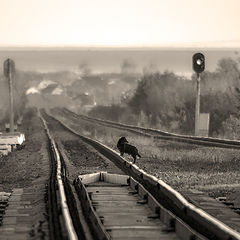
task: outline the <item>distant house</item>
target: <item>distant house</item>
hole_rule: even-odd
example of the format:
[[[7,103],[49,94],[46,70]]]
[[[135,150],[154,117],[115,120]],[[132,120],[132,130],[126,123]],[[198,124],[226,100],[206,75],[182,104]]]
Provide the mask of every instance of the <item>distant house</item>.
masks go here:
[[[82,77],[82,80],[85,81],[86,84],[90,86],[99,87],[101,88],[105,86],[103,85],[107,85],[106,84],[102,77],[101,77],[97,75],[89,75],[91,76],[86,76]]]

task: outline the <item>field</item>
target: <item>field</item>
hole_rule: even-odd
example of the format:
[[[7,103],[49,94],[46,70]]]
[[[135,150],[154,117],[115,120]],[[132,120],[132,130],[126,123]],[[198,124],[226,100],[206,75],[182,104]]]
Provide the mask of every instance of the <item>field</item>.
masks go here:
[[[94,125],[89,122],[82,120],[73,120],[67,124],[72,128],[84,135],[95,139],[117,151],[116,143],[121,136],[125,136],[131,144],[136,146],[143,158],[137,159],[136,164],[147,172],[166,182],[180,192],[187,189],[192,188],[203,191],[207,191],[210,196],[218,197],[219,196],[227,196],[232,200],[238,197],[240,188],[240,181],[239,177],[240,173],[239,164],[240,160],[239,151],[230,149],[204,147],[190,144],[169,141],[157,140],[114,128],[106,127],[99,125]],[[132,159],[128,154],[123,156],[130,161],[132,161]],[[64,121],[64,117],[60,118]]]

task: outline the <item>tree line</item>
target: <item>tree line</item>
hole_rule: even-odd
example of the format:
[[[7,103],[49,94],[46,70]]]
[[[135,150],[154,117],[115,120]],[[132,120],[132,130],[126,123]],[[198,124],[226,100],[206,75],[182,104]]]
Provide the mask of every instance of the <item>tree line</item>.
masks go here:
[[[169,71],[163,72],[155,72],[153,73],[145,72],[142,76],[135,91],[131,96],[125,97],[120,105],[105,106],[97,106],[88,114],[91,116],[132,124],[160,129],[183,134],[194,134],[195,113],[196,75],[192,75],[191,79],[181,76]],[[239,119],[240,101],[240,74],[239,59],[225,58],[218,61],[216,70],[212,72],[208,71],[203,72],[201,76],[201,82],[200,113],[210,113],[209,135],[215,137],[239,138],[238,131],[240,134],[240,123]]]

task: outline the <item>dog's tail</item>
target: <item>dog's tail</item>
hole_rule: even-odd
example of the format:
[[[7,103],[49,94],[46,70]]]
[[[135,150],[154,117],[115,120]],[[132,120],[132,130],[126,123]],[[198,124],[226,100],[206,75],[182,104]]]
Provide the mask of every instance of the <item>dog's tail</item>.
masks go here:
[[[141,156],[138,152],[137,155],[140,159],[141,157]]]

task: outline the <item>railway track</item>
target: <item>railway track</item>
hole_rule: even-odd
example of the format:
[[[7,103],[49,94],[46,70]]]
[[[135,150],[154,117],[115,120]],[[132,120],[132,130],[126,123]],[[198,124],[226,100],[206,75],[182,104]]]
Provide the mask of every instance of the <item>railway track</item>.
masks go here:
[[[48,186],[48,207],[50,238],[53,239],[66,239],[66,237],[69,239],[74,240],[78,239],[77,233],[75,230],[72,219],[74,218],[73,215],[74,211],[70,215],[70,210],[69,206],[70,198],[71,197],[67,198],[66,191],[68,187],[68,183],[66,177],[66,171],[64,163],[62,161],[54,139],[50,133],[45,119],[41,116],[49,141],[49,145],[51,158],[51,171]],[[61,214],[59,215],[59,210]]]
[[[79,190],[79,196],[87,212],[86,216],[95,234],[95,238],[106,239],[176,239],[200,239],[204,240],[205,238],[191,229],[178,218],[161,206],[145,188],[131,177],[124,175],[109,174],[105,172],[93,173],[95,174],[80,175],[77,180],[77,186]]]
[[[95,148],[100,154],[109,159],[125,174],[127,179],[131,179],[125,184],[129,191],[139,195],[140,199],[138,199],[134,202],[140,202],[144,204],[150,203],[150,207],[153,211],[154,221],[162,221],[162,226],[156,231],[163,229],[168,229],[169,237],[173,232],[175,238],[166,237],[162,239],[221,239],[231,240],[240,239],[240,234],[230,228],[188,202],[177,192],[169,186],[160,180],[146,173],[135,165],[121,158],[118,153],[98,142],[80,135],[61,123],[57,120],[44,114],[42,115],[52,121],[52,125],[61,125],[62,130],[69,131],[78,138]],[[53,203],[55,199],[59,208],[54,210],[50,213],[52,221],[52,229],[60,229],[58,240],[67,236],[70,239],[92,239],[83,234],[87,231],[85,226],[96,225],[90,229],[94,234],[94,239],[109,239],[118,236],[116,239],[124,239],[120,235],[108,234],[114,230],[109,231],[108,225],[104,226],[105,219],[116,219],[120,218],[117,214],[113,218],[110,213],[105,213],[108,215],[100,215],[106,210],[106,206],[113,206],[108,201],[103,212],[104,206],[100,202],[105,201],[107,196],[109,196],[109,189],[104,189],[100,180],[97,186],[101,191],[96,188],[96,184],[88,188],[90,184],[86,184],[81,180],[82,176],[79,176],[74,182],[74,189],[68,177],[68,170],[62,152],[58,149],[53,137],[49,130],[46,122],[43,118],[46,130],[49,136],[49,143],[52,150],[52,161],[53,170],[52,179],[49,183],[53,187],[48,192],[49,200],[49,204]],[[86,220],[81,217],[84,212],[77,207],[79,200],[84,208],[87,212],[86,217],[90,214],[96,217]],[[118,195],[126,195],[126,189],[122,192],[119,188]],[[157,234],[151,239],[161,239]],[[85,199],[81,197],[84,193],[82,192],[85,187]],[[142,217],[149,220],[146,213]],[[57,196],[51,200],[51,194]],[[98,212],[100,204],[103,208]],[[112,170],[114,174],[118,170]],[[82,222],[88,220],[87,224]],[[127,198],[132,195],[127,194]],[[59,209],[61,214],[59,219]],[[132,190],[128,189],[133,186]],[[56,239],[54,235],[52,239]],[[57,180],[57,188],[56,185],[56,178]],[[120,196],[117,196],[118,201]]]
[[[0,227],[2,224],[2,222],[5,211],[8,205],[8,200],[11,194],[12,193],[0,192]]]
[[[95,124],[101,125],[103,126],[115,128],[128,131],[137,134],[142,135],[156,139],[160,139],[172,141],[179,142],[194,144],[210,147],[230,148],[233,149],[240,149],[240,141],[234,140],[223,139],[207,137],[193,136],[184,135],[176,134],[171,133],[155,129],[139,127],[130,125],[123,124],[115,122],[99,119],[92,118],[84,115],[80,115],[76,114],[69,110],[65,108],[61,109],[54,110],[58,112],[61,116],[61,114],[65,114],[67,116],[77,120],[81,120]]]

